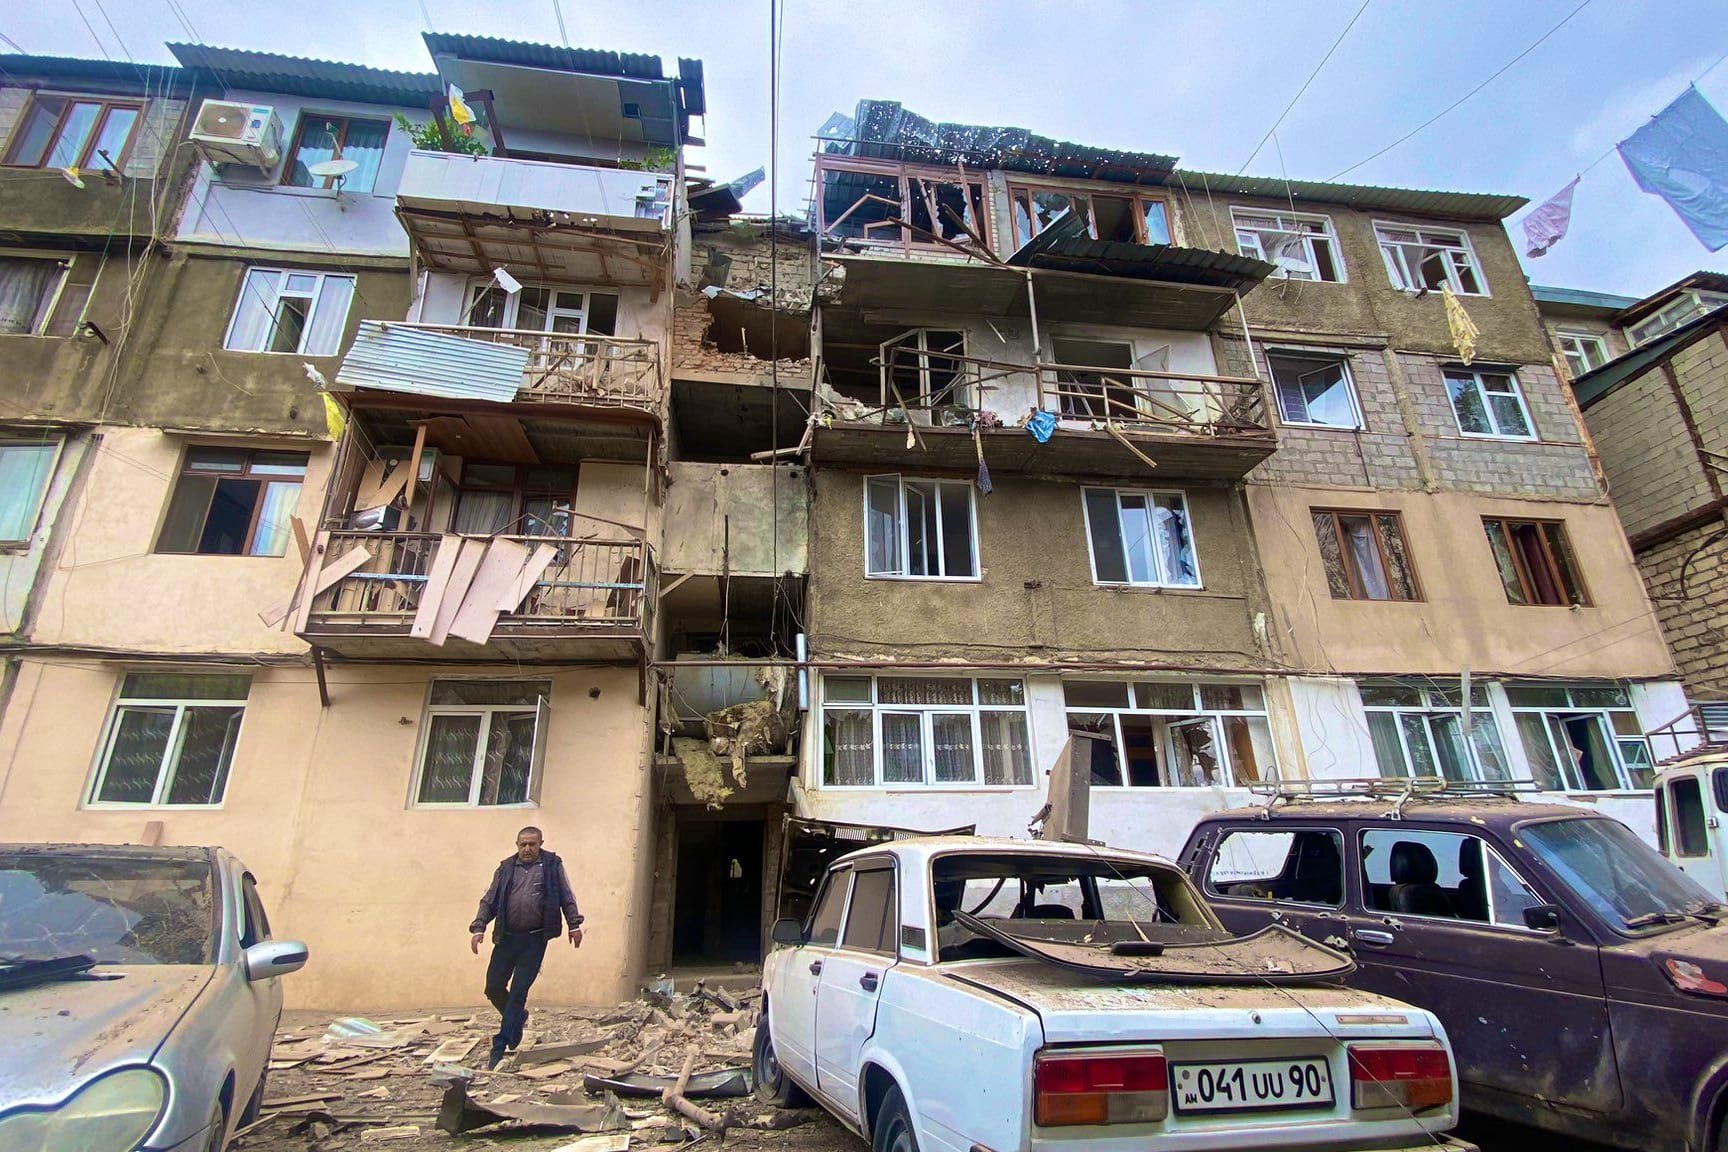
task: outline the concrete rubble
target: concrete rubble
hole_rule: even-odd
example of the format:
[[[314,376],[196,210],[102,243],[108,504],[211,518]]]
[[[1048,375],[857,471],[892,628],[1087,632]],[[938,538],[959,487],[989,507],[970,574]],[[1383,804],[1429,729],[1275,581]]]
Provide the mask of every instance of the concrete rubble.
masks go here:
[[[386,1147],[403,1152],[494,1145],[548,1152],[625,1152],[629,1149],[675,1149],[702,1141],[747,1144],[785,1140],[788,1131],[822,1118],[815,1110],[777,1110],[754,1099],[750,1068],[761,990],[708,989],[700,980],[689,994],[674,993],[663,979],[633,1002],[599,1009],[532,1006],[523,1044],[494,1070],[484,1068],[497,1018],[490,1010],[434,1013],[375,1020],[298,1012],[286,1014],[272,1051],[267,1090],[258,1121],[235,1132],[229,1148],[252,1152]]]

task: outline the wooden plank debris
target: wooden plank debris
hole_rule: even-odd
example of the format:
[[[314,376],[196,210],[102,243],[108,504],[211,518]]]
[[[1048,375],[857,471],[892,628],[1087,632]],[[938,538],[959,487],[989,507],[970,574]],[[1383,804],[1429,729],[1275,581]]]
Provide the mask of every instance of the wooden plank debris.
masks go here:
[[[444,534],[440,539],[426,582],[422,589],[416,613],[410,628],[410,636],[429,639],[433,631],[439,607],[448,589],[449,582],[460,550],[461,537],[453,534]]]
[[[443,594],[436,606],[434,622],[427,639],[434,645],[443,646],[487,550],[487,542],[482,539],[445,536],[445,540],[460,539],[460,548]]]
[[[501,610],[499,606],[514,588],[531,553],[526,546],[515,541],[500,538],[491,540],[449,629],[449,635],[478,644],[486,644]]]
[[[571,1065],[566,1062],[555,1062],[520,1069],[516,1074],[530,1079],[541,1080],[549,1079],[570,1071]]]
[[[456,1063],[466,1058],[480,1042],[480,1038],[472,1036],[457,1036],[443,1041],[423,1060],[424,1064]]]
[[[604,1036],[583,1039],[559,1044],[541,1046],[528,1053],[519,1054],[519,1065],[526,1066],[547,1063],[567,1057],[583,1056],[600,1051],[613,1041],[613,1036]]]

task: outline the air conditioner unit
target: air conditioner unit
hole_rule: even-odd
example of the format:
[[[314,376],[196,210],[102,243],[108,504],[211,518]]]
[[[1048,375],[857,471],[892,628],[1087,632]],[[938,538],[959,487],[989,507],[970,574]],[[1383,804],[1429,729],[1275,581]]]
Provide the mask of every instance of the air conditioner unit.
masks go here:
[[[201,105],[189,137],[208,163],[215,165],[230,163],[251,165],[268,175],[281,157],[281,124],[272,107],[208,99]]]

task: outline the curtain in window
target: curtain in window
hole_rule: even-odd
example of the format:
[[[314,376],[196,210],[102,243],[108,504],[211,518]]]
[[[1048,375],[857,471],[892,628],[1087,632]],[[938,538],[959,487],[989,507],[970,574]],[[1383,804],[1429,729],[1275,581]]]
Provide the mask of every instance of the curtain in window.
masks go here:
[[[479,490],[465,490],[460,493],[455,519],[454,532],[468,535],[491,535],[503,532],[510,523],[514,497],[511,493]]]
[[[57,449],[53,444],[36,445],[0,445],[0,541],[28,540],[34,527],[36,513],[43,493],[46,488]]]
[[[237,707],[194,707],[185,709],[178,748],[174,756],[173,778],[164,799],[168,804],[207,805],[221,803],[243,711]]]
[[[48,259],[0,259],[0,335],[28,335],[33,333],[38,314],[61,271],[59,262]]]
[[[1388,778],[1402,778],[1410,775],[1398,729],[1397,713],[1369,711],[1367,717],[1379,774]]]
[[[349,124],[342,151],[343,158],[358,163],[359,167],[345,178],[341,187],[349,193],[364,193],[373,191],[390,125],[385,121],[353,120]]]
[[[302,348],[304,354],[312,356],[335,355],[339,350],[354,289],[354,279],[344,276],[325,276]]]
[[[1155,505],[1152,515],[1156,531],[1163,581],[1179,585],[1198,585],[1197,569],[1185,512],[1180,497],[1160,496],[1155,498]]]
[[[1018,712],[980,712],[980,721],[983,742],[984,780],[985,785],[1029,785],[1033,783],[1031,761],[1025,714]]]
[[[1516,722],[1533,778],[1545,790],[1563,790],[1566,786],[1562,778],[1559,766],[1555,759],[1548,729],[1542,713],[1522,713],[1517,715]]]
[[[868,786],[875,784],[874,745],[872,734],[872,712],[864,709],[829,709],[824,712],[824,784],[836,786]]]
[[[940,783],[962,782],[971,784],[977,780],[977,757],[970,714],[936,714],[931,717],[935,780]]]
[[[924,780],[923,763],[922,715],[918,713],[897,713],[883,712],[881,716],[883,752],[883,783],[920,783]]]
[[[467,802],[472,779],[473,761],[480,735],[481,717],[476,715],[434,715],[429,726],[418,798],[419,803],[461,804]]]
[[[535,713],[496,712],[491,714],[486,753],[482,765],[482,778],[478,804],[483,805],[516,804],[528,801],[536,720]]]
[[[254,556],[285,556],[290,535],[290,521],[302,488],[300,483],[269,483],[264,486],[264,495],[250,552]]]
[[[259,351],[264,349],[273,326],[273,313],[280,273],[268,270],[250,269],[245,276],[231,329],[226,345],[227,349],[245,351]]]
[[[1361,580],[1365,594],[1371,599],[1384,600],[1390,597],[1386,576],[1367,518],[1341,518],[1347,544]]]

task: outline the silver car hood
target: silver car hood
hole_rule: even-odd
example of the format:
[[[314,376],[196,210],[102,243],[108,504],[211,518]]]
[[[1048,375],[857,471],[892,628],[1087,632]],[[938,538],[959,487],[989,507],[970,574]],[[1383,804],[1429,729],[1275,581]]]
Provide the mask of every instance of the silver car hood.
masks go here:
[[[60,1101],[88,1079],[113,1066],[147,1063],[214,975],[210,965],[100,965],[95,973],[119,978],[66,980],[0,993],[0,1050],[8,1054],[0,1063],[0,1111],[27,1103],[45,1104]]]

